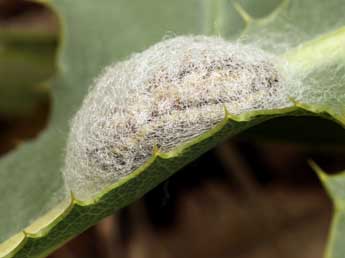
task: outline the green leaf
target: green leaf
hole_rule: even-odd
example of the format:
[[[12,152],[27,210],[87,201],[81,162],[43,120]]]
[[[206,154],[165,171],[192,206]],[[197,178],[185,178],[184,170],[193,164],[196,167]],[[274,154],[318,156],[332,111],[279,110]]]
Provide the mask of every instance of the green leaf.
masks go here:
[[[40,257],[45,256],[71,238],[103,218],[138,198],[186,164],[202,154],[224,139],[255,125],[276,117],[310,115],[331,119],[342,125],[345,123],[345,85],[343,56],[345,51],[343,47],[345,34],[340,27],[345,24],[343,15],[345,8],[339,0],[297,0],[285,1],[267,17],[260,19],[253,19],[241,6],[230,1],[220,0],[177,0],[173,1],[161,0],[104,0],[100,1],[88,0],[56,0],[47,3],[60,15],[63,34],[59,57],[59,74],[53,88],[53,110],[49,128],[36,141],[21,145],[18,149],[1,160],[0,167],[0,191],[1,199],[0,236],[0,257]],[[187,143],[177,147],[169,153],[161,153],[157,149],[150,160],[128,176],[104,190],[93,200],[81,201],[66,193],[61,172],[64,148],[68,131],[68,122],[78,108],[92,81],[107,64],[123,58],[135,51],[143,50],[169,33],[184,34],[220,33],[223,37],[234,38],[245,25],[245,29],[240,40],[254,44],[282,56],[295,68],[294,75],[303,78],[303,87],[291,85],[291,91],[286,98],[292,99],[290,107],[274,110],[264,110],[234,116],[225,112],[225,120],[208,132]],[[246,5],[249,9],[261,9],[252,15],[260,17],[278,1],[266,1],[267,5],[258,8],[256,1],[246,1]],[[333,237],[330,247],[332,258],[342,257],[333,243],[342,238],[341,234],[335,241]],[[244,21],[239,19],[239,13],[244,17]]]
[[[326,258],[332,258],[343,257],[345,252],[344,240],[345,232],[345,171],[340,172],[335,175],[328,175],[319,167],[313,162],[309,162],[313,168],[318,174],[321,181],[327,190],[328,193],[333,202],[334,206],[334,212],[332,224],[331,229],[330,238],[328,247],[326,251]]]
[[[0,76],[1,80],[0,85],[0,112],[2,116],[24,115],[32,113],[37,104],[48,99],[49,91],[48,82],[55,70],[55,52],[57,39],[55,31],[40,24],[34,23],[29,26],[24,22],[17,24],[14,22],[8,22],[0,25]]]
[[[37,104],[49,98],[49,91],[48,80],[52,75],[55,69],[54,64],[54,59],[55,55],[54,50],[54,45],[24,45],[18,46],[13,44],[0,46],[0,76],[1,80],[0,85],[0,114],[8,116],[19,115],[23,115],[32,113]]]

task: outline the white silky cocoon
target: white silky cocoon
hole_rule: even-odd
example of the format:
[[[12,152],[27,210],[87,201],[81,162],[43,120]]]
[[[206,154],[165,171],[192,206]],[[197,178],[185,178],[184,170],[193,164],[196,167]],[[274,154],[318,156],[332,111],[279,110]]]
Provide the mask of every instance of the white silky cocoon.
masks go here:
[[[151,157],[155,144],[163,152],[167,152],[175,147],[192,139],[212,128],[224,118],[224,105],[231,114],[240,114],[249,111],[288,107],[291,103],[286,98],[287,77],[284,71],[285,64],[275,56],[254,47],[228,42],[218,37],[194,36],[180,36],[157,43],[142,53],[132,55],[129,59],[109,66],[95,81],[83,103],[71,123],[71,128],[66,151],[65,166],[63,170],[66,185],[78,199],[85,200],[94,197],[100,190],[124,177],[145,163]]]

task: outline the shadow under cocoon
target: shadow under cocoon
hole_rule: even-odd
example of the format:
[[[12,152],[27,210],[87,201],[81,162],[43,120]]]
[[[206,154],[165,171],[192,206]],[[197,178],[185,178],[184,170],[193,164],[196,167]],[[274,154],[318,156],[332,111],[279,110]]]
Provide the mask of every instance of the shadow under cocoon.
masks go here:
[[[345,164],[344,157],[345,153],[344,149],[345,141],[345,130],[341,125],[331,120],[314,116],[302,116],[300,117],[281,117],[270,120],[249,129],[237,136],[239,139],[253,141],[253,140],[264,145],[281,146],[288,145],[294,149],[298,149],[303,156],[306,164],[307,164],[307,160],[312,160],[322,167],[325,173],[334,175],[345,171]]]
[[[345,131],[343,127],[335,122],[327,119],[313,116],[303,116],[299,117],[283,117],[275,118],[244,131],[239,137],[262,140],[266,140],[280,142],[286,142],[304,144],[310,145],[317,148],[322,144],[327,146],[338,145],[338,146],[345,145]]]

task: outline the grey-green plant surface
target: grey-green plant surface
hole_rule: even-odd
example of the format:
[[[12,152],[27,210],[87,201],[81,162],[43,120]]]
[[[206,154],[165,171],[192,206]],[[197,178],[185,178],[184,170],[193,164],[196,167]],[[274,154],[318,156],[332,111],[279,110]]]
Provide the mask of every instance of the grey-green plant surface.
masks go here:
[[[150,0],[145,1],[109,0],[96,1],[90,0],[53,0],[44,2],[53,8],[59,16],[62,27],[62,40],[59,52],[59,72],[53,87],[53,109],[49,127],[37,140],[24,144],[1,160],[0,203],[0,257],[44,257],[68,240],[111,213],[138,198],[185,165],[224,139],[277,116],[313,115],[329,119],[341,125],[345,125],[345,52],[344,5],[338,0],[317,0],[263,1],[260,10],[254,0],[240,3],[222,0],[178,0],[174,1]],[[69,127],[69,121],[80,106],[90,84],[105,66],[127,56],[134,51],[140,51],[159,41],[167,34],[218,34],[225,38],[253,44],[286,60],[297,78],[302,78],[301,84],[292,85],[286,97],[292,104],[288,107],[242,113],[236,116],[225,111],[224,120],[210,130],[196,138],[165,153],[156,148],[151,158],[143,165],[130,174],[104,189],[95,197],[87,201],[79,201],[72,192],[67,194],[61,172],[64,161],[64,153]],[[326,254],[326,258],[340,258],[344,257],[345,222],[344,205],[345,173],[332,176],[319,173],[335,204],[335,216],[330,240]],[[245,10],[257,17],[264,17],[254,19]]]

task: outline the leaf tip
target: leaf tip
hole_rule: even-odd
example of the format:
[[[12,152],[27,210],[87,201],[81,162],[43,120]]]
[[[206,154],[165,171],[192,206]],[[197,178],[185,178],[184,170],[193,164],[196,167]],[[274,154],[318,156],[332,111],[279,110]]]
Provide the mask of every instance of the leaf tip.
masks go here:
[[[315,161],[311,160],[309,160],[308,163],[309,165],[318,176],[321,181],[324,182],[327,180],[328,176]]]

